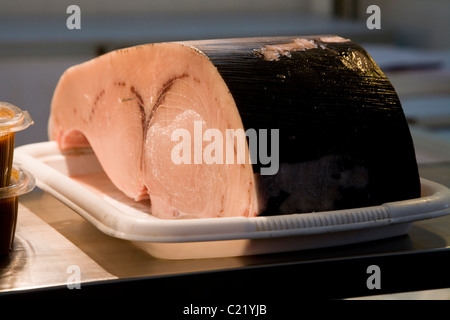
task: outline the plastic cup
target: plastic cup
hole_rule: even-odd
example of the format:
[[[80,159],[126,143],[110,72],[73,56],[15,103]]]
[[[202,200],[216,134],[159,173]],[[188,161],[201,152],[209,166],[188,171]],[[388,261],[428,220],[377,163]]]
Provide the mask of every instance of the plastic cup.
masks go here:
[[[13,160],[14,144],[15,132],[23,130],[33,124],[33,121],[28,113],[9,103],[5,102],[0,102],[0,188],[8,185],[11,177],[11,172]]]
[[[23,169],[17,163],[12,165],[10,184],[8,186],[0,188],[0,255],[8,254],[12,248],[15,234],[17,219],[19,199],[19,196],[32,191],[35,186],[35,178],[27,171]]]

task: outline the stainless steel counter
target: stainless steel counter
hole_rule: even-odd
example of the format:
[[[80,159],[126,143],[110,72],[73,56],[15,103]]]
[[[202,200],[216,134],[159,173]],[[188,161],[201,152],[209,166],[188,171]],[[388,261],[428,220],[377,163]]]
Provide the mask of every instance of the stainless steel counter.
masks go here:
[[[415,222],[413,228],[407,235],[381,240],[338,247],[244,257],[181,260],[164,260],[153,257],[129,241],[114,238],[104,234],[54,197],[36,188],[33,192],[21,197],[16,234],[13,251],[7,256],[0,258],[0,298],[11,297],[62,297],[74,295],[78,297],[119,296],[127,298],[152,288],[157,292],[161,290],[179,291],[187,303],[196,294],[205,293],[202,297],[211,299],[232,288],[244,296],[261,297],[258,303],[276,297],[281,289],[296,282],[302,290],[298,294],[318,298],[344,298],[431,289],[450,288],[450,216]],[[420,165],[421,176],[450,187],[450,161],[424,163]],[[373,291],[366,286],[367,268],[371,264],[379,265],[382,272],[383,285],[381,290]],[[80,290],[69,290],[71,286],[79,282]],[[214,288],[211,295],[205,288]],[[187,289],[192,295],[185,296]]]
[[[0,266],[0,291],[19,290],[67,284],[70,275],[74,273],[73,266],[77,266],[82,272],[82,281],[87,281],[111,279],[116,278],[103,268],[56,230],[22,204],[19,209],[18,222],[14,244],[14,248],[10,255],[2,258]]]

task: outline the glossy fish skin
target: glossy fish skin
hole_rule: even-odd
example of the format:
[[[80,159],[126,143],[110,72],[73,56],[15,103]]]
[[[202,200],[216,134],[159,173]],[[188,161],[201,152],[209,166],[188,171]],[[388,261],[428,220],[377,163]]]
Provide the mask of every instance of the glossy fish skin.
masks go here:
[[[229,87],[240,113],[245,128],[280,128],[280,169],[277,175],[260,177],[259,184],[265,193],[278,196],[269,196],[269,205],[264,214],[298,213],[370,206],[388,202],[420,197],[420,181],[412,138],[399,98],[392,84],[376,63],[358,43],[336,36],[313,36],[300,36],[226,39],[182,42],[200,49],[212,61]],[[276,60],[267,60],[258,52],[265,47],[278,46],[284,50]],[[305,50],[292,50],[288,55],[284,51],[288,44],[308,41],[314,44]],[[289,179],[297,182],[297,189],[287,188],[284,181]],[[292,201],[289,206],[283,206],[283,202],[295,196],[304,200]],[[306,173],[302,170],[292,171],[293,164],[302,164],[298,168],[308,168]],[[262,164],[254,164],[254,172],[258,172]],[[308,189],[321,194],[314,197]],[[360,184],[364,178],[366,185]],[[292,208],[285,212],[284,207]],[[299,205],[291,206],[294,201]]]

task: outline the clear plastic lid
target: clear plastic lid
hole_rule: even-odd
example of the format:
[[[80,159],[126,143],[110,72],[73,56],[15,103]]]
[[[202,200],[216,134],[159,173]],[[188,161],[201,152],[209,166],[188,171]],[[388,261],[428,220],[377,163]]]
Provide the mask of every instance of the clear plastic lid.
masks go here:
[[[23,111],[19,108],[9,103],[5,102],[0,102],[0,134],[3,133],[15,132],[23,130],[27,128],[34,123],[27,111]]]
[[[20,165],[15,163],[13,166],[11,174],[11,181],[10,185],[2,188],[0,188],[0,199],[10,198],[22,195],[31,191],[34,189],[36,182],[34,176],[30,173],[22,168]]]

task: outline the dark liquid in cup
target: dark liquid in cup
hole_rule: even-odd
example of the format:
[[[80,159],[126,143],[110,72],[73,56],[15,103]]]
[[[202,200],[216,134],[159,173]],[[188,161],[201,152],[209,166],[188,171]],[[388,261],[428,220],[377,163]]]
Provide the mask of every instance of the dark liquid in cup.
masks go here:
[[[14,140],[15,136],[14,131],[0,136],[0,187],[4,187],[10,184],[12,165],[13,161],[14,145]]]
[[[18,205],[18,201],[19,197],[10,197],[8,198],[0,199],[0,255],[9,253],[12,248],[15,232],[17,220]]]

